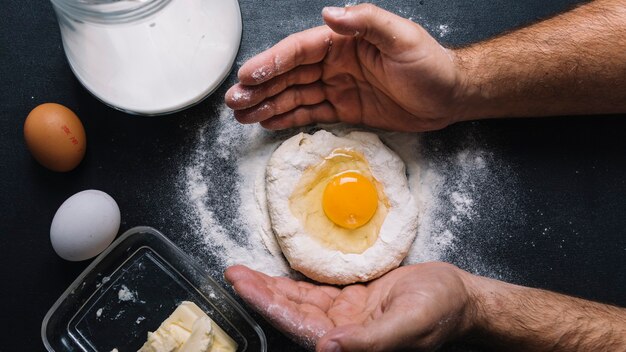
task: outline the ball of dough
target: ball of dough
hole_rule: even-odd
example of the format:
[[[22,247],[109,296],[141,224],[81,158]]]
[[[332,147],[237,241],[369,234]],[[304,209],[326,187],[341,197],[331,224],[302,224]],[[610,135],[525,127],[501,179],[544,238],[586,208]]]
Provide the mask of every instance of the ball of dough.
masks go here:
[[[397,267],[405,257],[417,233],[418,215],[417,203],[409,189],[404,163],[397,155],[382,143],[376,134],[367,132],[352,132],[342,136],[336,136],[329,132],[322,130],[312,135],[301,133],[285,141],[273,154],[267,166],[266,185],[268,208],[273,230],[282,251],[292,268],[319,282],[342,285],[372,280]],[[324,214],[321,203],[321,191],[333,173],[342,172],[353,169],[357,170],[376,185],[378,204],[376,212],[366,225],[355,230],[343,228],[334,224]]]

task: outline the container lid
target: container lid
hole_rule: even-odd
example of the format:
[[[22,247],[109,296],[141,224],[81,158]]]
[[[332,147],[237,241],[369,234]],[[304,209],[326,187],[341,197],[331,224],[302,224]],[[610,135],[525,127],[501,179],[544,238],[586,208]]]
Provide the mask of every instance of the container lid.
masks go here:
[[[112,351],[115,347],[120,352],[137,351],[146,340],[148,331],[155,331],[183,300],[193,301],[229,335],[238,343],[238,351],[267,351],[265,335],[259,326],[231,296],[211,278],[206,270],[158,231],[149,227],[136,227],[126,232],[92,262],[59,298],[45,316],[42,325],[42,339],[47,351]]]

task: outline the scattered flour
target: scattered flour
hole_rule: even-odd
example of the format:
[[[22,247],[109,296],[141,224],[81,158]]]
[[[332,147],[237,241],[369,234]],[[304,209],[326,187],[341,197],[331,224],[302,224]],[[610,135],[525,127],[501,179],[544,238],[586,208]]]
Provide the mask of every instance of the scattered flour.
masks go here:
[[[108,276],[104,276],[101,281],[96,284],[97,289],[98,288],[110,281],[110,277]]]
[[[136,298],[135,293],[128,289],[128,287],[124,285],[121,286],[123,287],[119,290],[118,295],[118,299],[121,301],[131,301],[135,302]]]
[[[410,8],[401,8],[394,11],[400,16],[406,18],[418,24],[428,31],[432,35],[436,38],[443,38],[449,35],[453,30],[449,24],[435,24],[421,14],[416,14],[416,7]]]
[[[250,92],[248,91],[243,91],[243,92],[238,90],[233,94],[232,98],[234,101],[247,100],[250,98]]]
[[[182,198],[188,209],[188,221],[192,224],[194,241],[200,242],[200,256],[218,257],[220,264],[211,268],[215,277],[221,277],[226,266],[242,264],[270,275],[302,277],[290,269],[273,237],[265,202],[259,200],[264,198],[264,186],[265,168],[272,153],[281,142],[300,131],[311,132],[320,127],[307,127],[289,131],[269,132],[256,125],[242,125],[236,122],[230,109],[221,107],[217,121],[211,121],[199,131],[194,153],[182,176]],[[474,273],[502,279],[507,277],[506,269],[485,261],[482,254],[475,251],[475,246],[480,246],[480,238],[467,238],[467,229],[479,215],[476,209],[483,194],[492,193],[502,186],[497,178],[511,178],[503,176],[492,155],[471,144],[458,150],[440,153],[435,144],[429,142],[429,135],[386,132],[377,131],[381,139],[405,161],[408,175],[419,173],[419,177],[409,177],[410,187],[420,201],[420,223],[416,239],[403,265],[427,261],[448,261]],[[321,126],[335,133],[349,131],[350,127],[339,125]],[[515,206],[509,198],[509,207]],[[501,205],[486,204],[496,208]]]
[[[445,24],[442,24],[436,27],[436,30],[438,34],[441,38],[446,36],[450,31],[450,30],[449,26]]]
[[[252,77],[255,81],[259,82],[263,80],[274,72],[274,68],[269,66],[263,66],[259,68],[252,72]]]
[[[271,234],[266,205],[255,201],[254,192],[264,192],[264,187],[259,187],[259,180],[264,178],[265,164],[279,140],[273,140],[272,135],[253,125],[240,125],[235,121],[231,111],[224,107],[220,113],[220,129],[214,141],[207,139],[207,127],[200,129],[198,147],[190,166],[186,167],[185,178],[186,187],[184,191],[197,225],[196,231],[208,249],[217,251],[224,260],[224,265],[243,264],[271,275],[286,275],[289,270],[279,248],[270,248],[271,254],[265,247],[262,237]],[[214,198],[223,182],[236,182],[235,194],[229,194],[221,199]],[[215,213],[214,208],[216,201],[224,209],[233,213],[234,218],[223,219],[224,213]],[[225,164],[231,166],[236,170],[226,170],[216,167]],[[230,172],[235,172],[237,177],[230,176]],[[221,276],[221,268],[215,276]]]

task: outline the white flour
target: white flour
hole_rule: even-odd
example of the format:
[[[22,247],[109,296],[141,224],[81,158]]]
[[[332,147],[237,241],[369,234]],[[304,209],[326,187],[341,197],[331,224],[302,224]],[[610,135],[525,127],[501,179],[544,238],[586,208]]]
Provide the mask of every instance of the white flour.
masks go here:
[[[413,7],[409,8],[400,8],[395,11],[399,16],[406,18],[420,25],[435,37],[435,39],[440,38],[440,39],[445,37],[453,31],[449,24],[437,24],[433,23],[422,15],[416,12],[416,8]]]
[[[237,2],[233,0],[208,1],[200,0],[172,0],[162,9],[148,17],[126,23],[93,23],[89,20],[77,21],[64,17],[62,11],[58,11],[61,30],[65,51],[73,71],[86,88],[104,102],[127,111],[146,114],[156,114],[178,110],[199,101],[219,85],[229,72],[236,55],[241,35],[241,19]],[[111,4],[83,5],[106,13],[114,9],[106,9],[112,6],[124,8],[137,6],[138,1],[117,1]]]
[[[128,289],[128,287],[122,284],[122,288],[118,291],[118,299],[121,301],[131,301],[135,302],[136,300],[135,293]]]
[[[315,350],[315,341],[325,335],[327,331],[323,328],[318,326],[306,325],[301,323],[296,323],[292,316],[292,312],[281,305],[275,304],[271,304],[266,307],[264,312],[265,316],[270,317],[275,320],[276,324],[286,326],[285,330],[297,332],[298,336],[289,336],[308,350]],[[314,336],[317,338],[312,338]]]
[[[185,178],[186,187],[185,192],[195,219],[197,234],[208,249],[219,253],[225,265],[243,264],[271,275],[284,275],[290,271],[278,248],[273,248],[272,254],[265,248],[262,238],[269,227],[269,220],[265,204],[260,204],[255,201],[254,192],[262,189],[255,185],[258,179],[264,177],[265,164],[277,142],[272,139],[270,135],[257,126],[238,124],[229,109],[223,107],[220,113],[220,130],[213,146],[207,149],[206,128],[200,130],[199,135],[198,148],[190,166],[186,168]],[[225,162],[236,168],[239,177],[226,176],[229,182],[236,179],[236,194],[226,196],[223,202],[232,202],[234,197],[239,196],[238,209],[232,209],[236,216],[234,223],[243,234],[232,235],[225,227],[225,221],[221,220],[211,208],[210,187],[218,187],[213,176],[220,176],[215,171],[214,166]],[[221,276],[221,268],[215,276]]]
[[[310,132],[311,128],[274,133],[266,131],[257,125],[241,125],[236,122],[231,111],[223,106],[219,113],[218,129],[212,140],[207,139],[208,129],[204,128],[199,131],[195,152],[184,174],[182,199],[189,208],[189,222],[195,225],[193,238],[201,244],[201,252],[207,255],[220,258],[222,267],[213,268],[215,276],[221,276],[225,267],[236,264],[243,264],[270,275],[288,275],[296,278],[301,277],[289,268],[277,245],[264,246],[263,237],[273,239],[266,204],[256,200],[263,199],[265,167],[273,151],[279,143],[301,130]],[[419,171],[420,178],[409,178],[411,187],[421,202],[420,221],[417,238],[403,264],[409,264],[427,261],[451,261],[469,271],[493,277],[502,278],[506,269],[490,267],[461,240],[468,225],[476,214],[475,206],[483,193],[498,192],[497,167],[490,169],[490,160],[494,158],[482,150],[470,147],[442,157],[436,149],[430,151],[434,156],[425,156],[419,152],[422,135],[385,132],[379,132],[380,138],[406,162],[408,175]]]

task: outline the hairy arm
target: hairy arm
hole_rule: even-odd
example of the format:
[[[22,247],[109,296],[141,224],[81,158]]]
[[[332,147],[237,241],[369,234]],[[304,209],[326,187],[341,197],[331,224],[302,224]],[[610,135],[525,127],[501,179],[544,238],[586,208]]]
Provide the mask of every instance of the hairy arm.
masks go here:
[[[458,120],[467,120],[489,117],[545,116],[554,115],[626,113],[626,0],[597,0],[545,21],[466,48],[455,50],[458,65],[464,74],[462,103]]]
[[[474,315],[473,334],[480,342],[484,342],[491,346],[522,351],[626,351],[626,309],[584,300],[547,291],[519,286],[485,278],[473,276],[468,285],[472,298]]]
[[[518,286],[470,274],[450,264],[431,262],[400,267],[369,283],[335,287],[295,281],[284,277],[271,277],[242,266],[235,266],[227,269],[225,276],[242,298],[279,329],[299,342],[309,345],[315,344],[317,352],[358,351],[432,351],[445,344],[457,340],[492,348],[498,351],[561,351],[575,352],[600,351],[626,351],[626,309],[588,301],[542,290]]]

